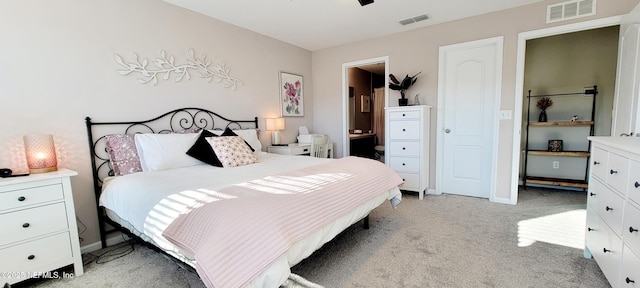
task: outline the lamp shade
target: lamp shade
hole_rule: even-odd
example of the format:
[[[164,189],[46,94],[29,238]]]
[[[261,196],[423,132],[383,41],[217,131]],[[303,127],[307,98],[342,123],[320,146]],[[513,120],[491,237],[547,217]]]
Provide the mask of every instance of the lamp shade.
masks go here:
[[[57,161],[54,143],[53,135],[27,135],[23,137],[28,168],[30,173],[32,174],[57,171]]]
[[[285,123],[284,118],[267,118],[266,121],[266,130],[273,131],[284,130],[285,128]]]

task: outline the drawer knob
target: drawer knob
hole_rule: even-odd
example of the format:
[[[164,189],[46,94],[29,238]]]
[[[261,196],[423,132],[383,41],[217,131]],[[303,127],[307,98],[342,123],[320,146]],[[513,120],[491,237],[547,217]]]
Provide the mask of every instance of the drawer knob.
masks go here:
[[[635,281],[630,279],[629,277],[626,277],[625,281],[627,284],[631,283],[635,283]]]
[[[402,166],[406,166],[406,163],[402,163]]]
[[[604,254],[605,253],[612,252],[611,250],[604,248],[603,249]]]
[[[403,113],[402,115],[404,118],[406,114]]]
[[[26,258],[29,260],[31,260],[35,259],[35,255],[30,255]]]
[[[629,231],[630,233],[637,232],[638,232],[638,229],[636,229],[631,226],[629,227]]]
[[[614,175],[612,174],[617,174],[618,172],[618,171],[612,169],[610,170],[610,174]]]
[[[403,128],[402,131],[405,132],[407,130]]]
[[[595,231],[595,229],[588,227],[588,229],[586,230],[590,231],[588,232]]]
[[[403,146],[402,150],[406,150],[405,146],[404,148]],[[638,184],[638,182],[635,183]]]
[[[21,202],[26,200],[27,199],[23,196],[19,196],[21,197],[18,197],[18,201],[20,201]]]
[[[605,209],[607,210],[605,211],[610,211],[614,210],[614,209],[608,206],[607,205]]]
[[[636,181],[634,185],[635,188],[639,188],[640,187],[640,183]]]
[[[590,196],[595,196],[597,194],[590,192]]]
[[[25,223],[21,226],[24,228],[27,228],[31,225],[29,223]]]
[[[597,161],[594,161],[593,163],[594,165],[598,165],[601,163]]]

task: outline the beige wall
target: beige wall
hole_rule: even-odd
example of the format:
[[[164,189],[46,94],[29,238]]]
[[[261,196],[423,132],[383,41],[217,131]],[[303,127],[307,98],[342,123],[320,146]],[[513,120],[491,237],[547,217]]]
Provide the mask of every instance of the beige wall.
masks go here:
[[[278,71],[282,70],[304,76],[305,117],[286,117],[287,130],[283,131],[283,142],[293,142],[298,130],[289,128],[304,125],[313,127],[314,106],[311,71],[311,52],[192,12],[157,0],[119,0],[97,1],[71,0],[32,0],[26,1],[0,0],[0,108],[0,167],[9,167],[17,171],[26,169],[22,140],[22,135],[31,134],[50,133],[54,135],[59,156],[59,166],[79,171],[79,175],[72,178],[77,215],[80,221],[89,228],[81,234],[83,247],[99,240],[88,148],[84,118],[89,116],[98,121],[147,119],[173,109],[184,107],[201,107],[216,111],[229,118],[260,118],[259,124],[264,129],[264,118],[280,115]],[[191,79],[176,83],[172,81],[161,81],[156,85],[137,83],[138,75],[120,76],[115,71],[120,68],[114,61],[114,52],[131,61],[133,52],[152,61],[163,51],[174,56],[177,63],[184,63],[189,48],[215,62],[224,61],[230,69],[230,74],[245,82],[236,91],[224,88],[216,83],[208,83],[193,73]],[[270,143],[270,134],[263,132],[260,137],[264,147]]]
[[[503,74],[500,109],[515,110],[516,56],[518,33],[589,20],[628,13],[638,2],[637,0],[598,0],[597,15],[576,20],[550,24],[545,23],[546,5],[560,1],[543,1],[539,3],[483,15],[406,32],[338,47],[313,52],[314,112],[316,130],[331,131],[330,137],[339,144],[343,140],[341,111],[334,107],[342,107],[341,74],[341,64],[375,57],[388,56],[390,73],[396,74],[409,74],[423,71],[420,78],[412,88],[412,93],[420,93],[423,104],[437,107],[438,59],[438,50],[440,46],[481,39],[498,36],[504,36]],[[513,162],[513,119],[500,121],[498,140],[499,144],[498,166],[499,176],[497,184],[496,199],[510,199],[510,178]],[[431,159],[435,159],[437,110],[431,115]],[[430,182],[435,188],[435,161],[430,162]],[[336,145],[336,152],[338,156],[342,155],[341,145]],[[397,103],[391,92],[389,103]]]

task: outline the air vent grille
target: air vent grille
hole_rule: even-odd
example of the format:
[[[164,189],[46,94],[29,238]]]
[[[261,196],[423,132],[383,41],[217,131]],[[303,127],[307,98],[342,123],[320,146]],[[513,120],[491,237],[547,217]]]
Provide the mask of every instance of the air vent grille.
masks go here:
[[[422,21],[429,19],[429,18],[426,14],[422,14],[424,15],[421,15],[404,19],[398,21],[402,26]]]
[[[568,20],[583,17],[594,15],[596,14],[596,0],[572,0],[574,1],[569,1],[555,4],[547,6],[547,23]]]

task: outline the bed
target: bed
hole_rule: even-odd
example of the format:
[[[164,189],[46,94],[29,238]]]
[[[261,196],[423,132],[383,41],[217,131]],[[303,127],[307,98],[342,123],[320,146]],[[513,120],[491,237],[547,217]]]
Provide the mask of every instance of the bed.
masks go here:
[[[334,159],[281,155],[263,152],[258,137],[259,133],[258,118],[247,120],[231,120],[209,110],[198,108],[180,108],[145,121],[96,122],[87,116],[86,121],[102,245],[106,247],[107,234],[121,232],[140,240],[154,249],[194,268],[207,287],[279,287],[291,274],[290,269],[345,229],[362,219],[367,227],[369,212],[388,200],[395,209],[401,199],[400,186],[402,179],[385,165],[374,160],[352,157]],[[216,155],[212,161],[210,153]]]

